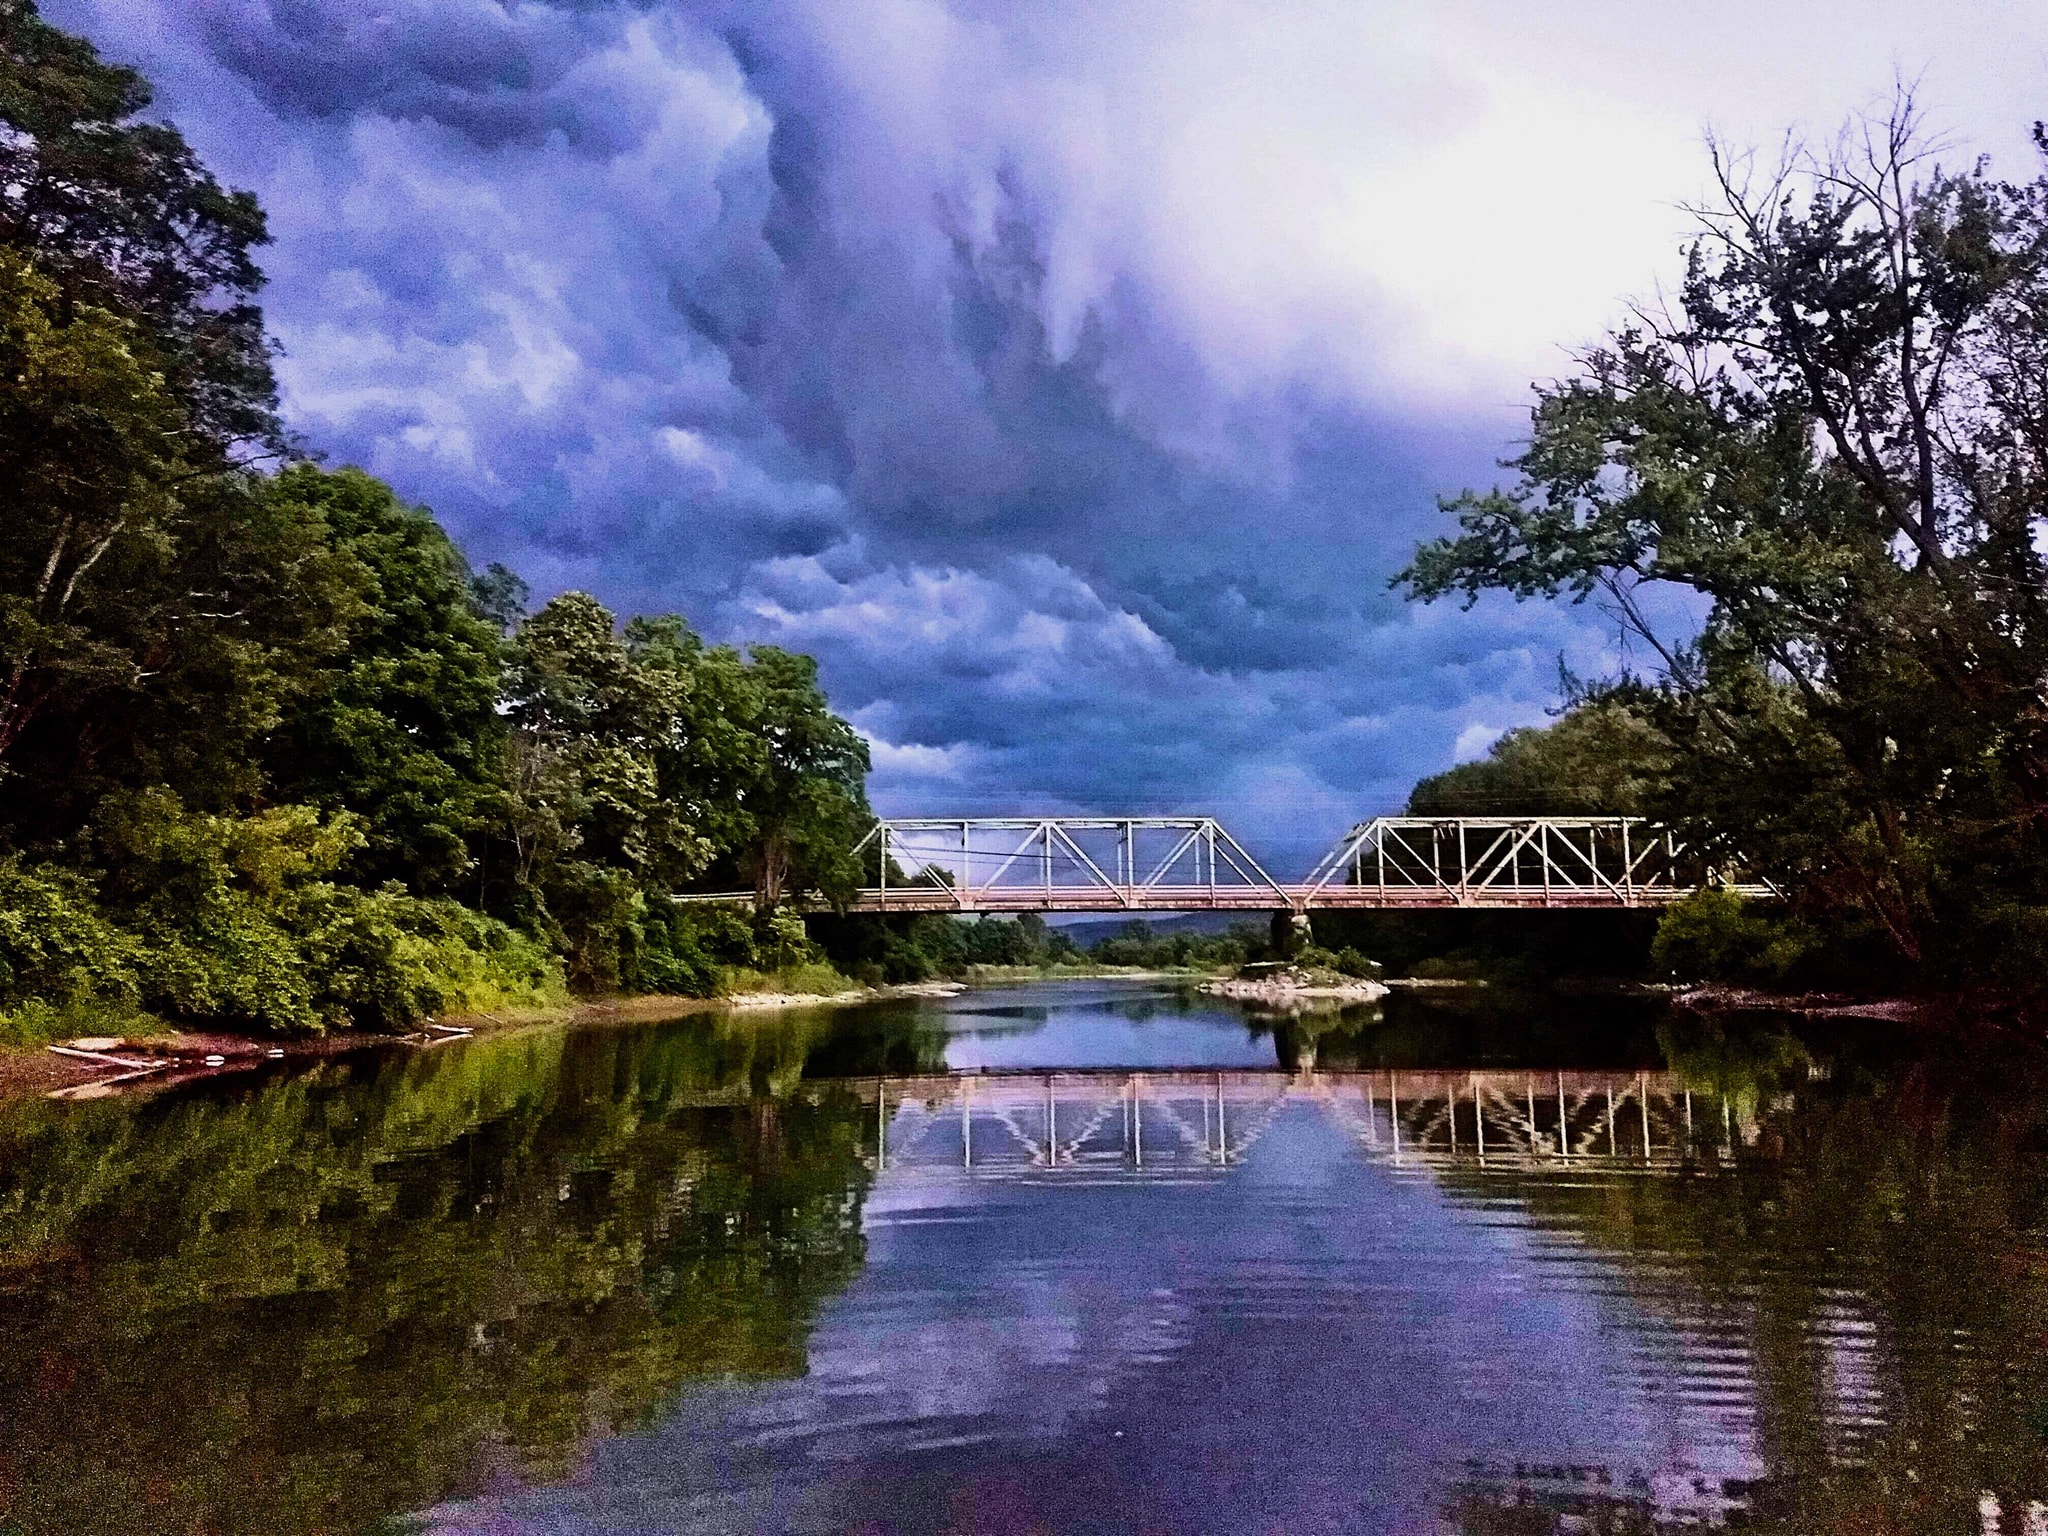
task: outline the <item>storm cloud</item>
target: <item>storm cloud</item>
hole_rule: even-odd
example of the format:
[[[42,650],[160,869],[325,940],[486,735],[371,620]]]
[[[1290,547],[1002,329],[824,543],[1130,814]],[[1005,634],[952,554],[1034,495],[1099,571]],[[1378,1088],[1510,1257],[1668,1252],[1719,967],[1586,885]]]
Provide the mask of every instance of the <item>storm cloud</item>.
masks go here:
[[[1213,809],[1288,866],[1353,817],[1395,806],[1410,783],[1554,704],[1560,660],[1589,675],[1618,665],[1612,628],[1593,610],[1486,602],[1470,613],[1405,607],[1386,588],[1445,491],[1491,480],[1526,411],[1526,389],[1674,267],[1704,122],[1765,141],[1801,119],[1827,126],[1912,67],[1939,118],[2020,169],[2025,125],[2048,109],[2048,24],[2007,6],[1704,6],[1646,28],[1639,8],[1594,2],[1548,18],[1509,4],[1042,4],[933,0],[730,5],[713,0],[52,0],[47,13],[156,80],[160,105],[226,179],[259,192],[272,218],[267,299],[291,426],[332,462],[362,463],[441,515],[475,560],[511,563],[542,593],[582,586],[624,610],[679,609],[713,637],[800,646],[819,655],[832,696],[875,743],[877,804],[896,812]]]

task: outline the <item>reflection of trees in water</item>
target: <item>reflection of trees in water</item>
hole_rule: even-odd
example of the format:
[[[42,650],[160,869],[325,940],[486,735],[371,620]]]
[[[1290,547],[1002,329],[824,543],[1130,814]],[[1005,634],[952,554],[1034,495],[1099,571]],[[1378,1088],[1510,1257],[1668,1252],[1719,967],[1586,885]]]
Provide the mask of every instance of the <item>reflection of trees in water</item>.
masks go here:
[[[949,1034],[944,1022],[948,1015],[942,1005],[912,1000],[893,1001],[833,1011],[808,1056],[806,1070],[815,1077],[912,1076],[946,1071],[945,1055]]]
[[[697,1029],[535,1034],[425,1054],[382,1071],[339,1063],[233,1097],[23,1107],[0,1114],[0,1525],[42,1532],[191,1530],[276,1533],[353,1530],[387,1511],[420,1507],[500,1478],[564,1476],[591,1436],[638,1421],[692,1376],[800,1372],[812,1312],[860,1263],[861,1110],[831,1095],[785,1098],[809,1043],[802,1023],[749,1021]]]
[[[1929,1047],[1917,1062],[1897,1067],[1844,1055],[1823,1069],[1780,1027],[1707,1025],[1671,1037],[1674,1064],[1696,1083],[1761,1103],[1753,1143],[1719,1176],[1569,1180],[1503,1174],[1448,1176],[1455,1194],[1494,1202],[1511,1193],[1539,1228],[1566,1232],[1616,1260],[1633,1301],[1698,1337],[1740,1340],[1749,1354],[1756,1446],[1767,1473],[1758,1486],[1716,1492],[1746,1510],[1746,1529],[1775,1532],[1977,1532],[1984,1495],[2000,1498],[2015,1531],[2025,1502],[2048,1496],[2048,1136],[2048,1074],[2041,1062]],[[1552,1531],[1571,1506],[1521,1480],[1488,1491],[1467,1490],[1446,1514],[1467,1532]],[[1584,1528],[1625,1531],[1694,1529],[1683,1522],[1658,1524],[1639,1503],[1624,1499]]]
[[[1316,1066],[1330,1070],[1435,1069],[1450,1065],[1555,1067],[1648,1066],[1658,1061],[1657,1025],[1670,1006],[1662,998],[1621,995],[1565,996],[1500,986],[1416,992],[1397,991],[1377,1002],[1280,1010],[1253,1003],[1237,1005],[1254,1035],[1274,1034],[1278,1065],[1293,1070]],[[1213,1009],[1216,999],[1201,1000]]]

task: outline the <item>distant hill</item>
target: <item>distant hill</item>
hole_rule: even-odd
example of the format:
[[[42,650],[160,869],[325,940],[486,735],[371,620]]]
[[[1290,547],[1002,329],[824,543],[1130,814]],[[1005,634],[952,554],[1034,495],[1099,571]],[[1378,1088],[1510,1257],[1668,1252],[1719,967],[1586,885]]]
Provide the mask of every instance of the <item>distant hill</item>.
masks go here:
[[[1055,922],[1049,925],[1084,950],[1103,939],[1119,935],[1132,921],[1143,921],[1154,936],[1170,937],[1177,934],[1214,935],[1225,933],[1235,924],[1246,924],[1264,932],[1267,923],[1260,913],[1206,911],[1175,914],[1142,914],[1105,918],[1089,918],[1067,922]]]

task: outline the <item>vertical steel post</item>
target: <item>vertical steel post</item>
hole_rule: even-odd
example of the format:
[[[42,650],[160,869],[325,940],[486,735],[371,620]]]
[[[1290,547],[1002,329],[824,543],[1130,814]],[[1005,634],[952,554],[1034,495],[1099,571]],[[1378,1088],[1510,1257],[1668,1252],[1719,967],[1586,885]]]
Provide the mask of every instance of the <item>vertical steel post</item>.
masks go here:
[[[1530,1149],[1533,1156],[1536,1149],[1538,1136],[1533,1094],[1533,1078],[1525,1075],[1525,1092],[1527,1103],[1528,1122],[1530,1141]]]
[[[1606,1084],[1607,1130],[1610,1146],[1610,1157],[1618,1157],[1618,1147],[1616,1137],[1616,1116],[1613,1089],[1611,1082]]]
[[[1634,896],[1633,863],[1631,851],[1631,820],[1624,819],[1621,826],[1622,858],[1624,877],[1625,900],[1632,905]]]
[[[971,1167],[971,1129],[969,1104],[971,1089],[971,1079],[965,1077],[961,1078],[960,1100],[963,1168]]]
[[[1643,1137],[1645,1164],[1651,1160],[1652,1152],[1647,1099],[1646,1076],[1639,1073],[1637,1087],[1639,1107],[1639,1115]]]
[[[1229,1156],[1222,1075],[1218,1073],[1216,1079],[1217,1130],[1219,1162],[1227,1166]]]
[[[1557,1075],[1557,1093],[1559,1114],[1558,1141],[1560,1155],[1568,1159],[1570,1155],[1568,1132],[1568,1115],[1563,1077],[1561,1071]]]
[[[1483,1161],[1485,1154],[1483,1120],[1483,1102],[1481,1090],[1476,1074],[1473,1074],[1470,1081],[1475,1114],[1475,1136],[1478,1156]]]
[[[889,840],[891,829],[886,821],[880,824],[880,871],[878,889],[879,904],[886,909],[887,895],[887,883],[890,860]]]
[[[1448,1088],[1449,1106],[1448,1122],[1449,1126],[1450,1150],[1454,1155],[1457,1148],[1457,1098],[1454,1078]]]
[[[1390,1132],[1395,1159],[1398,1166],[1401,1151],[1399,1134],[1398,1107],[1398,1074],[1390,1072]]]
[[[1131,1083],[1133,1136],[1132,1141],[1135,1166],[1142,1168],[1142,1102],[1141,1098],[1142,1078],[1134,1075]]]
[[[887,1125],[886,1102],[886,1080],[877,1078],[878,1118],[878,1153],[877,1164],[878,1172],[886,1170],[886,1135]]]

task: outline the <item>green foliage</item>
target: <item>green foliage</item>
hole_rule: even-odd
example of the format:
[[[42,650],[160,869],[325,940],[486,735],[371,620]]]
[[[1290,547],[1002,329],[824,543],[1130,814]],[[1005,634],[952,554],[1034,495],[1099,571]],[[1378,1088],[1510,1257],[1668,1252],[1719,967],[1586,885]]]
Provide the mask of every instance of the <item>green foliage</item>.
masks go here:
[[[1269,946],[1258,924],[1238,923],[1223,935],[1155,934],[1150,924],[1134,919],[1120,933],[1094,943],[1087,952],[1090,958],[1102,964],[1157,969],[1232,969],[1266,954]]]
[[[820,960],[787,964],[766,970],[734,967],[722,973],[719,984],[719,994],[733,996],[755,993],[770,993],[788,996],[833,996],[855,989],[856,983],[828,963]]]
[[[1494,743],[1486,757],[1419,781],[1409,796],[1407,811],[1412,815],[1642,814],[1655,797],[1670,764],[1671,747],[1654,723],[1624,698],[1611,696],[1589,701],[1563,713],[1552,726],[1511,730]]]
[[[7,0],[0,11],[0,150],[0,244],[28,256],[56,278],[66,298],[135,318],[154,336],[166,387],[209,441],[278,440],[269,347],[252,297],[264,280],[252,252],[268,240],[262,212],[251,194],[223,189],[197,160],[175,127],[139,118],[151,102],[150,88],[134,70],[101,62],[91,44],[42,22],[33,0]]]
[[[61,1005],[88,998],[133,999],[137,993],[135,973],[139,955],[135,939],[108,922],[98,909],[88,882],[76,872],[45,867],[25,868],[15,859],[0,861],[0,1007],[14,1007],[34,998]]]
[[[17,1037],[61,1027],[54,1020],[145,1007],[175,1019],[272,1030],[406,1026],[433,1012],[556,997],[565,978],[585,993],[650,987],[709,995],[725,967],[799,968],[817,959],[784,899],[845,896],[860,880],[851,850],[868,828],[865,744],[827,705],[808,657],[708,647],[675,615],[616,620],[591,596],[568,592],[525,618],[525,584],[499,566],[477,577],[433,517],[363,472],[294,462],[278,428],[253,252],[266,236],[255,200],[217,185],[170,126],[138,120],[150,97],[141,78],[44,23],[27,0],[0,0],[0,486],[0,899],[0,1007]],[[666,897],[705,879],[753,885],[767,914],[758,925],[679,916]]]
[[[739,882],[753,888],[761,905],[773,906],[790,894],[813,891],[841,903],[862,883],[862,869],[851,850],[872,823],[863,788],[869,762],[866,744],[849,724],[830,713],[811,658],[769,647],[754,647],[745,658],[722,646],[696,652],[689,738],[681,753],[687,776],[706,804],[705,826],[716,847],[718,883]]]
[[[1929,979],[1955,979],[1988,910],[2048,906],[2048,855],[2038,833],[2048,804],[2048,463],[2037,450],[2044,422],[2038,381],[2048,357],[2048,180],[1999,184],[1981,167],[1948,173],[1922,150],[1908,100],[1889,121],[1842,137],[1844,159],[1793,158],[1775,175],[1748,181],[1717,151],[1722,193],[1691,256],[1675,308],[1645,316],[1584,357],[1577,376],[1539,392],[1515,487],[1448,500],[1460,532],[1423,546],[1399,580],[1423,600],[1491,591],[1600,600],[1659,667],[1650,682],[1622,677],[1605,697],[1640,736],[1621,786],[1554,728],[1551,743],[1509,743],[1496,765],[1434,786],[1525,792],[1516,768],[1533,747],[1586,792],[1607,807],[1635,803],[1680,825],[1706,860],[1769,877],[1811,922],[1880,931],[1897,957]],[[1693,594],[1706,609],[1699,635],[1682,645],[1652,619],[1643,594],[1661,583]]]
[[[810,932],[834,965],[869,985],[920,983],[938,977],[962,977],[978,966],[1047,967],[1078,959],[1080,954],[1070,939],[1050,927],[1036,914],[1026,913],[1015,919],[991,917],[968,919],[936,914],[909,917],[852,917],[821,915],[810,919]]]
[[[1383,967],[1354,947],[1346,946],[1334,952],[1332,964],[1334,969],[1344,976],[1361,979],[1377,979],[1383,972]]]
[[[1736,893],[1719,889],[1703,889],[1665,910],[1652,943],[1651,958],[1657,969],[1690,980],[1754,980],[1764,971],[1773,936],[1773,926]]]
[[[727,906],[684,905],[656,897],[647,901],[639,919],[637,939],[627,983],[635,991],[705,998],[717,994],[723,975],[730,969],[754,967],[758,959],[753,923],[746,914]]]
[[[320,524],[356,601],[346,629],[346,649],[317,671],[267,742],[266,769],[272,792],[283,799],[354,811],[365,820],[365,843],[347,862],[350,878],[366,884],[397,878],[416,890],[452,891],[472,866],[470,843],[495,807],[502,726],[497,713],[500,639],[496,627],[477,611],[468,564],[428,512],[401,503],[387,486],[356,469],[330,473],[305,464],[292,466],[262,487],[264,497]]]

